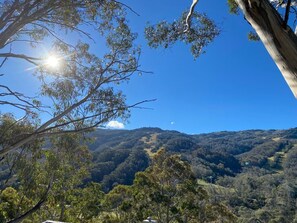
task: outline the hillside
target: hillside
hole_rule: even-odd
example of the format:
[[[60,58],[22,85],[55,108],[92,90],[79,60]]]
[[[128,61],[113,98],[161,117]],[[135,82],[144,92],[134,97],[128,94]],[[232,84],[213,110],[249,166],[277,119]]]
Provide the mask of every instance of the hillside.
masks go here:
[[[103,181],[107,189],[111,188],[113,184],[119,183],[130,184],[132,183],[135,172],[143,170],[149,165],[149,156],[161,148],[165,148],[170,153],[180,153],[182,157],[190,162],[197,178],[214,181],[219,177],[228,176],[234,176],[250,169],[257,168],[267,171],[271,173],[283,170],[288,161],[287,157],[289,152],[294,151],[294,146],[297,141],[297,129],[264,131],[260,130],[254,130],[234,132],[220,132],[196,135],[189,135],[174,131],[166,131],[156,128],[143,128],[134,130],[104,130],[100,129],[93,133],[94,141],[89,147],[93,152],[94,160],[94,166],[91,177],[97,181]]]
[[[222,132],[194,135],[189,135],[174,131],[166,131],[156,128],[143,128],[134,130],[98,130],[92,134],[94,142],[89,146],[93,153],[93,167],[91,180],[101,182],[105,191],[109,191],[114,186],[118,184],[132,184],[135,172],[142,171],[149,166],[151,156],[161,148],[165,148],[167,152],[180,154],[182,158],[190,163],[197,179],[210,193],[215,201],[221,201],[230,207],[236,215],[240,217],[241,222],[295,222],[297,197],[297,128],[286,130],[253,130],[234,132]]]

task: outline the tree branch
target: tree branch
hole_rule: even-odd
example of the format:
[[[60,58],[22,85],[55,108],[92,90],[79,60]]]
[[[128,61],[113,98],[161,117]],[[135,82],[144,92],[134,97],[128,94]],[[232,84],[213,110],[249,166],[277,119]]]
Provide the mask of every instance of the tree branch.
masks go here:
[[[48,194],[52,186],[53,177],[52,177],[45,192],[37,204],[29,210],[20,216],[6,223],[18,223],[22,222],[25,218],[37,211],[38,211],[45,202],[47,200]]]
[[[115,3],[122,5],[138,16],[140,16],[138,13],[129,6],[128,5],[118,1],[113,0],[115,1],[113,2],[117,2]]]
[[[22,54],[6,53],[0,53],[0,57],[9,58],[18,58],[23,59],[37,66],[40,65],[36,62],[34,61],[41,61],[41,58],[38,58],[29,56]]]
[[[286,7],[285,15],[284,20],[283,27],[286,28],[287,26],[288,21],[289,17],[290,10],[291,4],[291,0],[288,0]]]
[[[190,20],[196,5],[197,4],[199,0],[193,0],[193,1],[190,8],[188,15],[187,15],[185,23],[186,23],[186,30],[185,28],[184,32],[188,32],[190,29],[191,24]]]
[[[6,96],[11,96],[15,97],[18,101],[25,103],[23,104],[11,102],[7,102],[2,100],[1,99],[0,104],[8,104],[13,105],[20,106],[24,108],[31,108],[42,111],[41,110],[40,107],[42,106],[37,106],[32,103],[29,101],[27,100],[32,100],[33,98],[26,96],[18,92],[15,92],[13,91],[8,87],[4,85],[0,85],[0,89],[1,88],[5,89],[8,93],[0,93],[0,95],[1,97]]]

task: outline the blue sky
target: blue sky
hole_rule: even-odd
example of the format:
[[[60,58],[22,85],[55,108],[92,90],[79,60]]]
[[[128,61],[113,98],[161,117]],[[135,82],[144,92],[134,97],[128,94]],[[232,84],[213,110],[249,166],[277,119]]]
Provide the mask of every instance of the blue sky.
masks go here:
[[[133,77],[130,82],[121,86],[130,104],[149,99],[158,99],[143,106],[151,109],[133,109],[129,121],[123,124],[126,129],[133,129],[143,127],[159,127],[163,129],[175,130],[191,134],[230,130],[228,131],[254,129],[283,129],[297,126],[297,102],[276,66],[266,51],[261,42],[249,42],[246,35],[251,29],[248,23],[244,20],[242,15],[236,16],[228,14],[227,0],[223,1],[200,0],[196,8],[197,11],[206,13],[217,22],[222,31],[221,35],[205,49],[207,53],[195,60],[190,53],[189,46],[179,43],[168,49],[149,49],[143,36],[145,25],[149,20],[152,24],[165,19],[170,21],[178,17],[185,10],[189,8],[191,0],[152,0],[148,1],[140,0],[125,0],[124,3],[132,7],[140,16],[130,13],[129,18],[132,29],[140,35],[136,43],[142,46],[141,68],[154,73]],[[38,88],[38,82],[31,76],[31,72],[18,69],[14,74],[2,79],[2,84],[13,84],[16,89],[24,88],[28,91]],[[7,63],[7,69],[15,70],[15,63]],[[119,127],[123,127],[123,125],[112,122]]]
[[[138,1],[128,0],[127,4],[140,14],[140,17],[131,14],[130,21],[135,31],[139,32],[139,43],[143,46],[141,63],[143,69],[153,71],[153,74],[135,78],[123,89],[126,93],[129,101],[134,102],[139,100],[156,98],[157,101],[146,105],[154,110],[132,110],[130,121],[126,124],[126,128],[131,129],[142,127],[159,127],[165,129],[170,129],[188,133],[199,133],[228,130],[263,129],[283,129],[297,126],[297,102],[283,78],[261,42],[249,42],[246,35],[251,29],[250,25],[244,20],[242,15],[237,16],[228,14],[227,1],[210,1],[204,0],[199,2],[196,8],[197,11],[206,13],[215,20],[222,30],[221,34],[211,45],[206,48],[206,53],[195,61],[189,51],[189,47],[183,44],[178,44],[169,49],[149,49],[143,38],[143,28],[147,21],[154,23],[163,19],[172,20],[178,17],[182,11],[189,7],[191,1],[178,0],[172,1],[164,0]]]

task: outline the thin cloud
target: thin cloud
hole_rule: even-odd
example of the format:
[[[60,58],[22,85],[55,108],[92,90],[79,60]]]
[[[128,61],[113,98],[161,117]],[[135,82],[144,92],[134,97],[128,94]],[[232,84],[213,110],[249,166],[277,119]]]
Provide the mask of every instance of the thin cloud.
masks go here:
[[[124,129],[125,127],[123,123],[116,121],[111,121],[107,123],[106,128],[117,129]]]

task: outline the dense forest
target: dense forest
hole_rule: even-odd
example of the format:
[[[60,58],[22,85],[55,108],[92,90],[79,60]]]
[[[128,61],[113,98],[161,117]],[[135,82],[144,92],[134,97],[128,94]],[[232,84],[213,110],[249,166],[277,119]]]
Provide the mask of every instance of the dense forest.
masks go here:
[[[148,216],[152,216],[162,222],[296,222],[297,184],[296,178],[297,172],[297,129],[281,130],[253,130],[234,132],[218,132],[206,134],[190,135],[174,131],[165,131],[158,128],[143,128],[134,130],[113,130],[99,129],[84,136],[69,135],[53,140],[46,140],[44,150],[34,153],[34,145],[31,146],[32,153],[18,157],[15,153],[1,168],[0,222],[8,222],[29,207],[35,209],[34,202],[40,200],[43,204],[23,222],[37,222],[48,218],[73,222],[134,222],[138,222]],[[49,191],[47,182],[51,177],[54,181]]]
[[[171,154],[179,154],[183,160],[189,163],[196,178],[209,192],[213,199],[220,201],[228,205],[235,215],[239,217],[239,222],[265,222],[294,222],[296,211],[297,186],[296,181],[297,143],[297,129],[264,131],[260,130],[254,130],[235,132],[223,132],[195,135],[189,135],[173,131],[165,131],[155,128],[144,128],[130,131],[120,130],[98,130],[94,133],[95,141],[89,146],[93,153],[93,165],[91,179],[95,181],[102,182],[103,188],[107,191],[117,184],[132,184],[134,173],[144,170],[149,164],[150,157],[162,148]]]
[[[156,128],[143,128],[134,130],[104,130],[100,129],[90,134],[92,140],[88,142],[92,155],[91,175],[85,179],[84,185],[90,182],[100,183],[104,192],[107,193],[119,185],[132,185],[136,173],[144,170],[150,165],[152,158],[158,151],[163,150],[172,155],[177,154],[184,161],[190,164],[193,175],[214,201],[225,203],[238,218],[238,222],[294,222],[296,213],[297,186],[296,182],[297,142],[297,129],[264,131],[260,130],[254,130],[235,132],[223,132],[195,135],[189,135],[174,131],[166,131]]]
[[[46,193],[46,198],[41,208],[25,222],[33,222],[47,218],[77,222],[124,222],[128,219],[132,219],[136,222],[149,216],[153,216],[166,223],[169,217],[161,214],[167,212],[159,206],[160,202],[164,202],[164,208],[169,206],[171,215],[176,217],[167,222],[188,222],[177,219],[185,217],[185,212],[189,214],[188,218],[197,219],[198,213],[187,212],[179,206],[173,205],[172,198],[179,200],[189,199],[187,193],[193,193],[198,200],[199,214],[206,213],[198,222],[211,222],[217,220],[212,216],[220,216],[221,222],[294,222],[296,218],[297,186],[296,178],[297,146],[297,129],[264,131],[260,130],[254,130],[234,132],[220,132],[196,135],[189,135],[174,131],[165,131],[158,128],[143,128],[134,130],[111,130],[99,129],[83,137],[79,137],[75,135],[65,136],[55,140],[49,140],[45,142],[45,148],[41,151],[18,158],[16,154],[1,167],[1,220],[5,222],[17,216],[22,210],[30,207],[34,208],[34,202]],[[146,198],[151,207],[146,206],[139,201],[145,200],[143,193],[148,194],[152,193],[159,199],[154,206],[152,198]],[[182,185],[189,181],[194,192],[189,189],[183,191],[172,182],[179,180]],[[50,192],[46,191],[48,178],[55,178],[55,183]],[[164,196],[160,194],[163,189],[173,194]],[[220,205],[220,213],[212,213],[216,208]],[[168,159],[172,159],[169,166],[164,166]],[[180,163],[184,166],[175,166],[174,162]],[[151,189],[145,192],[145,185]],[[191,201],[196,211],[195,201]],[[164,181],[169,185],[164,187]],[[34,145],[30,149],[34,152]],[[116,212],[118,217],[113,217]]]

